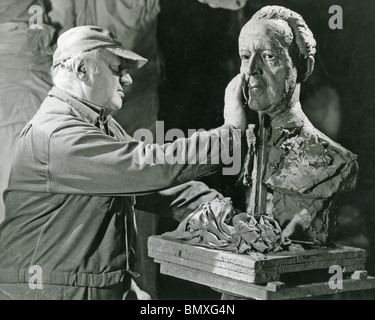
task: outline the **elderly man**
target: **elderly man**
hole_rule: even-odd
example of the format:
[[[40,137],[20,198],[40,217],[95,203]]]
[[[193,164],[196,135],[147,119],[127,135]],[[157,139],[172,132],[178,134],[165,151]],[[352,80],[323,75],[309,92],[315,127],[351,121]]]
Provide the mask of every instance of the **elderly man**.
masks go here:
[[[295,240],[311,242],[317,244],[325,244],[329,241],[331,222],[329,218],[335,193],[352,189],[356,185],[357,164],[355,155],[330,139],[313,127],[302,111],[299,100],[301,83],[311,75],[314,68],[315,40],[312,33],[300,15],[288,9],[278,6],[268,6],[259,10],[242,29],[239,38],[239,52],[241,59],[241,71],[245,76],[244,95],[250,108],[259,113],[259,123],[257,132],[248,131],[249,152],[247,173],[245,174],[246,182],[252,185],[248,206],[248,212],[271,215],[279,222],[285,235]]]
[[[94,26],[81,26],[69,30],[60,36],[53,58],[52,78],[55,86],[49,93],[38,112],[21,133],[8,187],[4,194],[6,209],[6,218],[0,227],[0,298],[11,299],[122,299],[129,290],[132,274],[132,238],[134,234],[134,195],[155,192],[198,178],[218,168],[218,159],[225,163],[230,156],[224,144],[228,142],[233,151],[240,145],[240,132],[245,130],[246,122],[241,99],[242,76],[238,75],[231,81],[226,91],[224,114],[226,123],[221,127],[207,132],[197,133],[187,139],[179,139],[167,145],[149,145],[129,137],[111,116],[105,117],[110,110],[120,110],[124,96],[123,86],[132,84],[132,80],[126,70],[143,66],[147,60],[124,47],[108,30]],[[182,204],[189,206],[189,198],[194,199],[201,196],[203,200],[210,200],[211,191],[199,185],[195,195],[187,184],[170,194],[166,190],[162,196],[171,198],[178,214],[184,215]],[[186,152],[185,163],[161,161],[170,155],[171,149]],[[195,161],[197,154],[188,153],[190,144],[197,146],[199,155],[208,158],[207,164],[203,165]],[[213,148],[213,140],[219,141],[221,148]],[[229,142],[223,137],[229,137]]]

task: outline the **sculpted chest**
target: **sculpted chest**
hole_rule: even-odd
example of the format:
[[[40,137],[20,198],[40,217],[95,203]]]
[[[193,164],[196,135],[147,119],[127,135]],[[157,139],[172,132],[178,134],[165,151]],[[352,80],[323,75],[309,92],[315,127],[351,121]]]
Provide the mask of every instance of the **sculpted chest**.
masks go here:
[[[298,112],[287,113],[284,117],[271,121],[267,126],[267,121],[260,120],[258,126],[249,126],[247,134],[249,151],[245,165],[247,173],[247,184],[251,186],[249,192],[248,213],[265,214],[272,216],[276,219],[287,234],[293,238],[293,235],[306,239],[316,241],[315,237],[322,238],[318,242],[325,242],[328,235],[329,215],[335,193],[354,189],[356,182],[358,169],[355,155],[330,139],[313,127],[302,111]],[[314,230],[314,224],[318,230]],[[310,235],[311,231],[315,236]]]

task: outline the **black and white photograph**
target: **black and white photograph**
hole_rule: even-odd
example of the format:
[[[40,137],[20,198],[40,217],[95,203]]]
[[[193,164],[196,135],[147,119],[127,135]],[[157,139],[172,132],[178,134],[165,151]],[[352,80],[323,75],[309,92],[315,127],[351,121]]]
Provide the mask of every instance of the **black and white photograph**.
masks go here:
[[[375,1],[369,0],[0,0],[0,300],[139,300],[136,304],[124,302],[138,316],[236,315],[238,300],[243,308],[251,300],[375,300]]]

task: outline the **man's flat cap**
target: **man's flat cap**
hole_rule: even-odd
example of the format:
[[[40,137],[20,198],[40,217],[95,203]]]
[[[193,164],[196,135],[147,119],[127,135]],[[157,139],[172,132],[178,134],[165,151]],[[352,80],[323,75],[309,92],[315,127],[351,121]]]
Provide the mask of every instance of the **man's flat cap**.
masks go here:
[[[125,59],[127,63],[126,69],[136,69],[142,67],[148,60],[128,49],[109,31],[103,28],[96,26],[80,26],[72,28],[61,34],[57,41],[57,47],[53,56],[53,66],[56,66],[65,60],[72,57],[78,53],[88,51],[99,48],[104,48]]]

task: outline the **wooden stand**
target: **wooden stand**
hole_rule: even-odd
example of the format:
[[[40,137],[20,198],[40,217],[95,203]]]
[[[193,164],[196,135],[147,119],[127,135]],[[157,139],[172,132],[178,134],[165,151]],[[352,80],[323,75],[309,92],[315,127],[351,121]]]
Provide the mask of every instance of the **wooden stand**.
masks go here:
[[[148,241],[148,255],[153,258],[156,263],[160,263],[160,272],[167,275],[205,285],[222,293],[222,299],[252,299],[267,300],[294,299],[333,294],[348,291],[366,290],[375,288],[375,278],[368,276],[364,268],[366,256],[366,251],[362,249],[340,246],[332,248],[308,250],[301,252],[284,252],[264,255],[249,255],[239,254],[190,245],[181,241],[168,239],[161,236],[151,236]],[[342,283],[338,277],[342,269]]]

